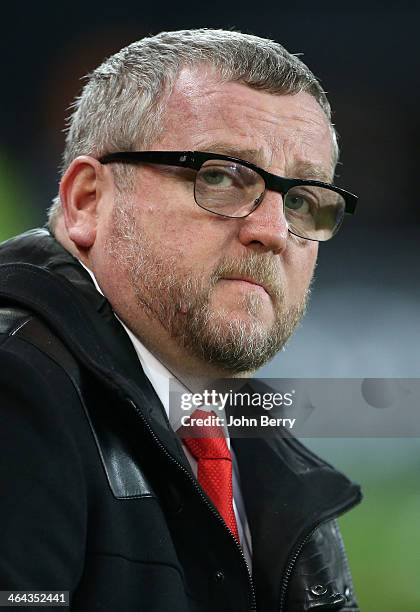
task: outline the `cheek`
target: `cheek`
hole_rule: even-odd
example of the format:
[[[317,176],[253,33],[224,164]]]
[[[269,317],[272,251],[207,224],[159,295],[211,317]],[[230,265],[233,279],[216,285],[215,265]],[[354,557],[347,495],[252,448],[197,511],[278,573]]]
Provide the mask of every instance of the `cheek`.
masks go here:
[[[189,184],[182,184],[165,175],[161,176],[154,173],[152,177],[146,175],[142,183],[141,190],[137,193],[138,213],[139,226],[152,238],[154,243],[160,248],[172,251],[182,250],[189,247],[202,238],[204,222],[200,217],[200,209],[195,205]]]
[[[167,246],[169,257],[173,259],[175,265],[178,269],[182,269],[186,275],[203,280],[210,276],[219,263],[222,249],[221,245],[217,246],[217,240],[212,240],[207,231],[200,231],[201,228],[193,228],[184,226],[184,227],[173,229],[173,238],[169,240]]]
[[[159,203],[146,202],[139,220],[139,226],[157,250],[167,259],[171,260],[178,269],[190,270],[192,275],[210,274],[219,261],[222,254],[225,250],[226,235],[226,229],[215,216],[205,212],[197,206],[192,207],[180,198],[167,200],[161,199]]]
[[[223,249],[216,236],[211,235],[210,228],[205,220],[196,221],[183,215],[159,215],[154,212],[150,212],[143,216],[141,231],[145,239],[158,260],[165,262],[170,271],[182,276],[185,280],[189,279],[207,282],[214,269],[218,265]]]
[[[305,243],[295,244],[289,250],[285,259],[286,274],[291,298],[291,300],[300,299],[305,293],[309,286],[313,275],[317,257],[318,249],[318,243],[306,241]]]

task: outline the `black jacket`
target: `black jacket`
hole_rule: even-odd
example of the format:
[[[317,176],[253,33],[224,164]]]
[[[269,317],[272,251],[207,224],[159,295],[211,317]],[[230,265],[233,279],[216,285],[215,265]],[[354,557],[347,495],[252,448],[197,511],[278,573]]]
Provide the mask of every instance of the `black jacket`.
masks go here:
[[[88,274],[45,230],[33,230],[0,246],[0,537],[0,590],[69,590],[73,611],[142,612],[299,612],[306,610],[357,610],[344,549],[335,518],[360,501],[359,487],[292,438],[233,439],[253,546],[253,575],[251,580],[242,551],[195,479],[178,439],[170,427],[161,403],[141,368],[132,345],[105,298],[96,291]]]

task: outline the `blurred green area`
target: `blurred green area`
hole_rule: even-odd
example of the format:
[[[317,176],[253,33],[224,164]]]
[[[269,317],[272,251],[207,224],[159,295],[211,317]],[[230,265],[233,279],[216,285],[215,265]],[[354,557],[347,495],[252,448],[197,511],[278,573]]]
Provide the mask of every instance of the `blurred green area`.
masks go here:
[[[355,589],[361,612],[420,612],[420,438],[357,438],[325,439],[302,439],[303,442],[361,486],[364,497],[361,504],[341,517],[339,521],[345,543],[353,578]]]
[[[370,478],[363,483],[364,499],[361,505],[339,520],[345,542],[361,612],[420,612],[420,497],[419,472],[414,470],[389,478],[385,478],[378,481]]]
[[[23,173],[19,172],[18,165],[14,163],[0,151],[0,242],[31,227],[37,223],[37,215],[31,205],[30,190],[23,177]]]

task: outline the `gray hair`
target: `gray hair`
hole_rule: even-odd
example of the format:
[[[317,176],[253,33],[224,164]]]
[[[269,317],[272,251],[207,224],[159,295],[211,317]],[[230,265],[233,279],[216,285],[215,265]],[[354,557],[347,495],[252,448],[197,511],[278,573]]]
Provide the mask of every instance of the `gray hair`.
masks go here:
[[[325,93],[317,79],[302,61],[287,51],[277,42],[234,31],[203,29],[165,32],[134,42],[107,59],[87,77],[87,82],[81,94],[70,107],[73,111],[68,121],[66,142],[61,169],[61,175],[78,155],[88,155],[97,157],[114,151],[144,149],[151,145],[163,129],[165,104],[171,92],[181,69],[205,64],[213,67],[222,82],[240,82],[250,87],[276,94],[293,94],[304,91],[312,95],[318,102],[330,122],[334,152],[334,166],[338,159],[337,135],[331,123],[331,109]],[[132,182],[133,169],[125,164],[112,165],[117,188],[129,188]],[[56,196],[48,214],[48,226],[53,229],[61,210],[60,197]]]

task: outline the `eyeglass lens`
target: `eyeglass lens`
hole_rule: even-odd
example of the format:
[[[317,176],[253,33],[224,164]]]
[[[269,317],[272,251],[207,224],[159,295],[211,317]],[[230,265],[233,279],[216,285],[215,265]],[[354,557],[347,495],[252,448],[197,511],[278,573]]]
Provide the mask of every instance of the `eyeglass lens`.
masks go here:
[[[198,205],[211,212],[231,217],[243,217],[249,214],[258,204],[265,191],[265,183],[262,177],[255,171],[240,164],[224,160],[207,160],[197,173],[195,183],[195,198]],[[284,212],[290,231],[299,236],[313,240],[324,241],[332,237],[338,229],[344,216],[345,200],[339,193],[324,187],[304,186],[291,187],[284,197]]]

